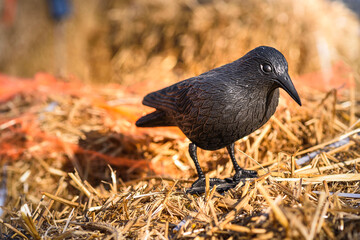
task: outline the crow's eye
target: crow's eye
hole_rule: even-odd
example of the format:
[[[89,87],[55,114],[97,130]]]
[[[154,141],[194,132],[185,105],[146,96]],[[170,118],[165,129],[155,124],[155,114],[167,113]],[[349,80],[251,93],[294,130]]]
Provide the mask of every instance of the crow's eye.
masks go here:
[[[268,73],[272,72],[272,67],[270,65],[266,64],[262,64],[261,67],[261,68],[264,73]]]

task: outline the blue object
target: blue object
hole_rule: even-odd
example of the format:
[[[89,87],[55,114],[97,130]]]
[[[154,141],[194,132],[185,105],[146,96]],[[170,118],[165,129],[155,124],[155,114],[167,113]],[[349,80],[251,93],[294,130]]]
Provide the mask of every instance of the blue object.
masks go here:
[[[336,195],[340,197],[355,198],[360,198],[360,194],[354,193],[336,193]],[[321,191],[313,191],[313,193],[318,194],[318,195],[321,194]],[[333,192],[329,192],[330,195],[332,195],[335,193]]]
[[[53,101],[47,105],[43,110],[43,112],[53,112],[58,105],[60,105],[57,103],[59,102]]]
[[[60,21],[66,18],[71,12],[71,4],[69,0],[48,0],[49,2],[50,11],[51,15],[56,21]]]
[[[45,119],[45,117],[44,113],[47,112],[53,112],[55,109],[59,104],[58,102],[54,101],[52,101],[52,102],[48,104],[45,108],[42,109],[42,111],[40,111],[38,119],[41,121]]]
[[[182,226],[184,226],[187,220],[185,219],[184,219],[178,224],[177,224],[173,230],[175,231],[179,231],[180,230]]]
[[[296,160],[296,162],[298,165],[302,165],[308,162],[322,152],[327,152],[334,148],[337,148],[346,144],[349,143],[350,139],[349,137],[343,139],[333,143],[326,146],[322,149],[309,153],[306,155]],[[356,133],[359,135],[360,137],[360,133]]]
[[[5,162],[5,165],[3,167],[3,178],[0,184],[0,219],[1,218],[4,212],[2,208],[1,207],[6,206],[7,190],[7,165]]]

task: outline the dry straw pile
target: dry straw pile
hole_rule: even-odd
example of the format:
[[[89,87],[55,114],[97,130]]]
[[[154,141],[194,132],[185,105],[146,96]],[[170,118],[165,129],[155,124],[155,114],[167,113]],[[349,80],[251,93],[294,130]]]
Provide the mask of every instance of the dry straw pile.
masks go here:
[[[176,239],[182,238],[259,239],[282,239],[288,237],[296,239],[355,239],[359,237],[360,172],[359,121],[359,110],[353,87],[339,95],[334,91],[323,93],[313,90],[299,90],[305,106],[299,108],[291,101],[281,100],[277,113],[264,127],[238,142],[236,146],[239,163],[247,168],[259,170],[260,178],[243,183],[222,195],[218,194],[215,189],[207,189],[205,195],[186,195],[185,190],[191,184],[195,171],[187,152],[187,142],[178,130],[172,128],[148,129],[136,129],[133,122],[141,113],[140,98],[125,91],[122,87],[114,85],[102,88],[86,86],[74,81],[70,83],[59,82],[47,75],[38,75],[31,81],[18,79],[14,82],[4,75],[0,79],[3,86],[9,86],[8,92],[12,97],[2,101],[0,107],[2,114],[0,143],[1,147],[0,153],[3,170],[1,174],[1,201],[6,203],[2,206],[1,235],[5,239],[100,239],[145,238]],[[214,152],[200,151],[199,158],[209,177],[230,177],[233,169],[224,150]]]

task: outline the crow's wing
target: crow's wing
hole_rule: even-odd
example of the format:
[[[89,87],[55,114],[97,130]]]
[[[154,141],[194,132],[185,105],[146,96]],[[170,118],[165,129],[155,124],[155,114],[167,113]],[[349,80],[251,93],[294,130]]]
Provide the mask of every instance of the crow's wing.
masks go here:
[[[149,94],[145,96],[142,103],[147,106],[149,106],[165,112],[174,112],[183,113],[188,106],[191,105],[191,101],[187,94],[191,86],[191,78],[186,80],[182,81],[170,86]]]

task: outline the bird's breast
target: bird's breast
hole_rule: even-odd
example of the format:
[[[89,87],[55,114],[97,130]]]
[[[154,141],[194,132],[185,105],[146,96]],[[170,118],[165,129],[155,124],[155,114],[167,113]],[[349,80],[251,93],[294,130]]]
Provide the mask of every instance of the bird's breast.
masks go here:
[[[180,116],[179,127],[191,141],[201,148],[209,150],[219,149],[225,147],[256,130],[268,121],[275,111],[278,102],[279,92],[276,90],[268,94],[262,94],[258,93],[237,95],[234,91],[225,96],[212,96],[195,104],[192,109],[188,114]]]
[[[262,126],[268,121],[275,112],[278,104],[279,96],[279,91],[280,90],[276,89],[272,91],[265,94],[260,93],[254,94],[250,97],[248,106],[246,108],[246,115],[240,109],[236,119],[238,132],[237,133],[237,138],[239,139],[243,137],[248,135]]]

